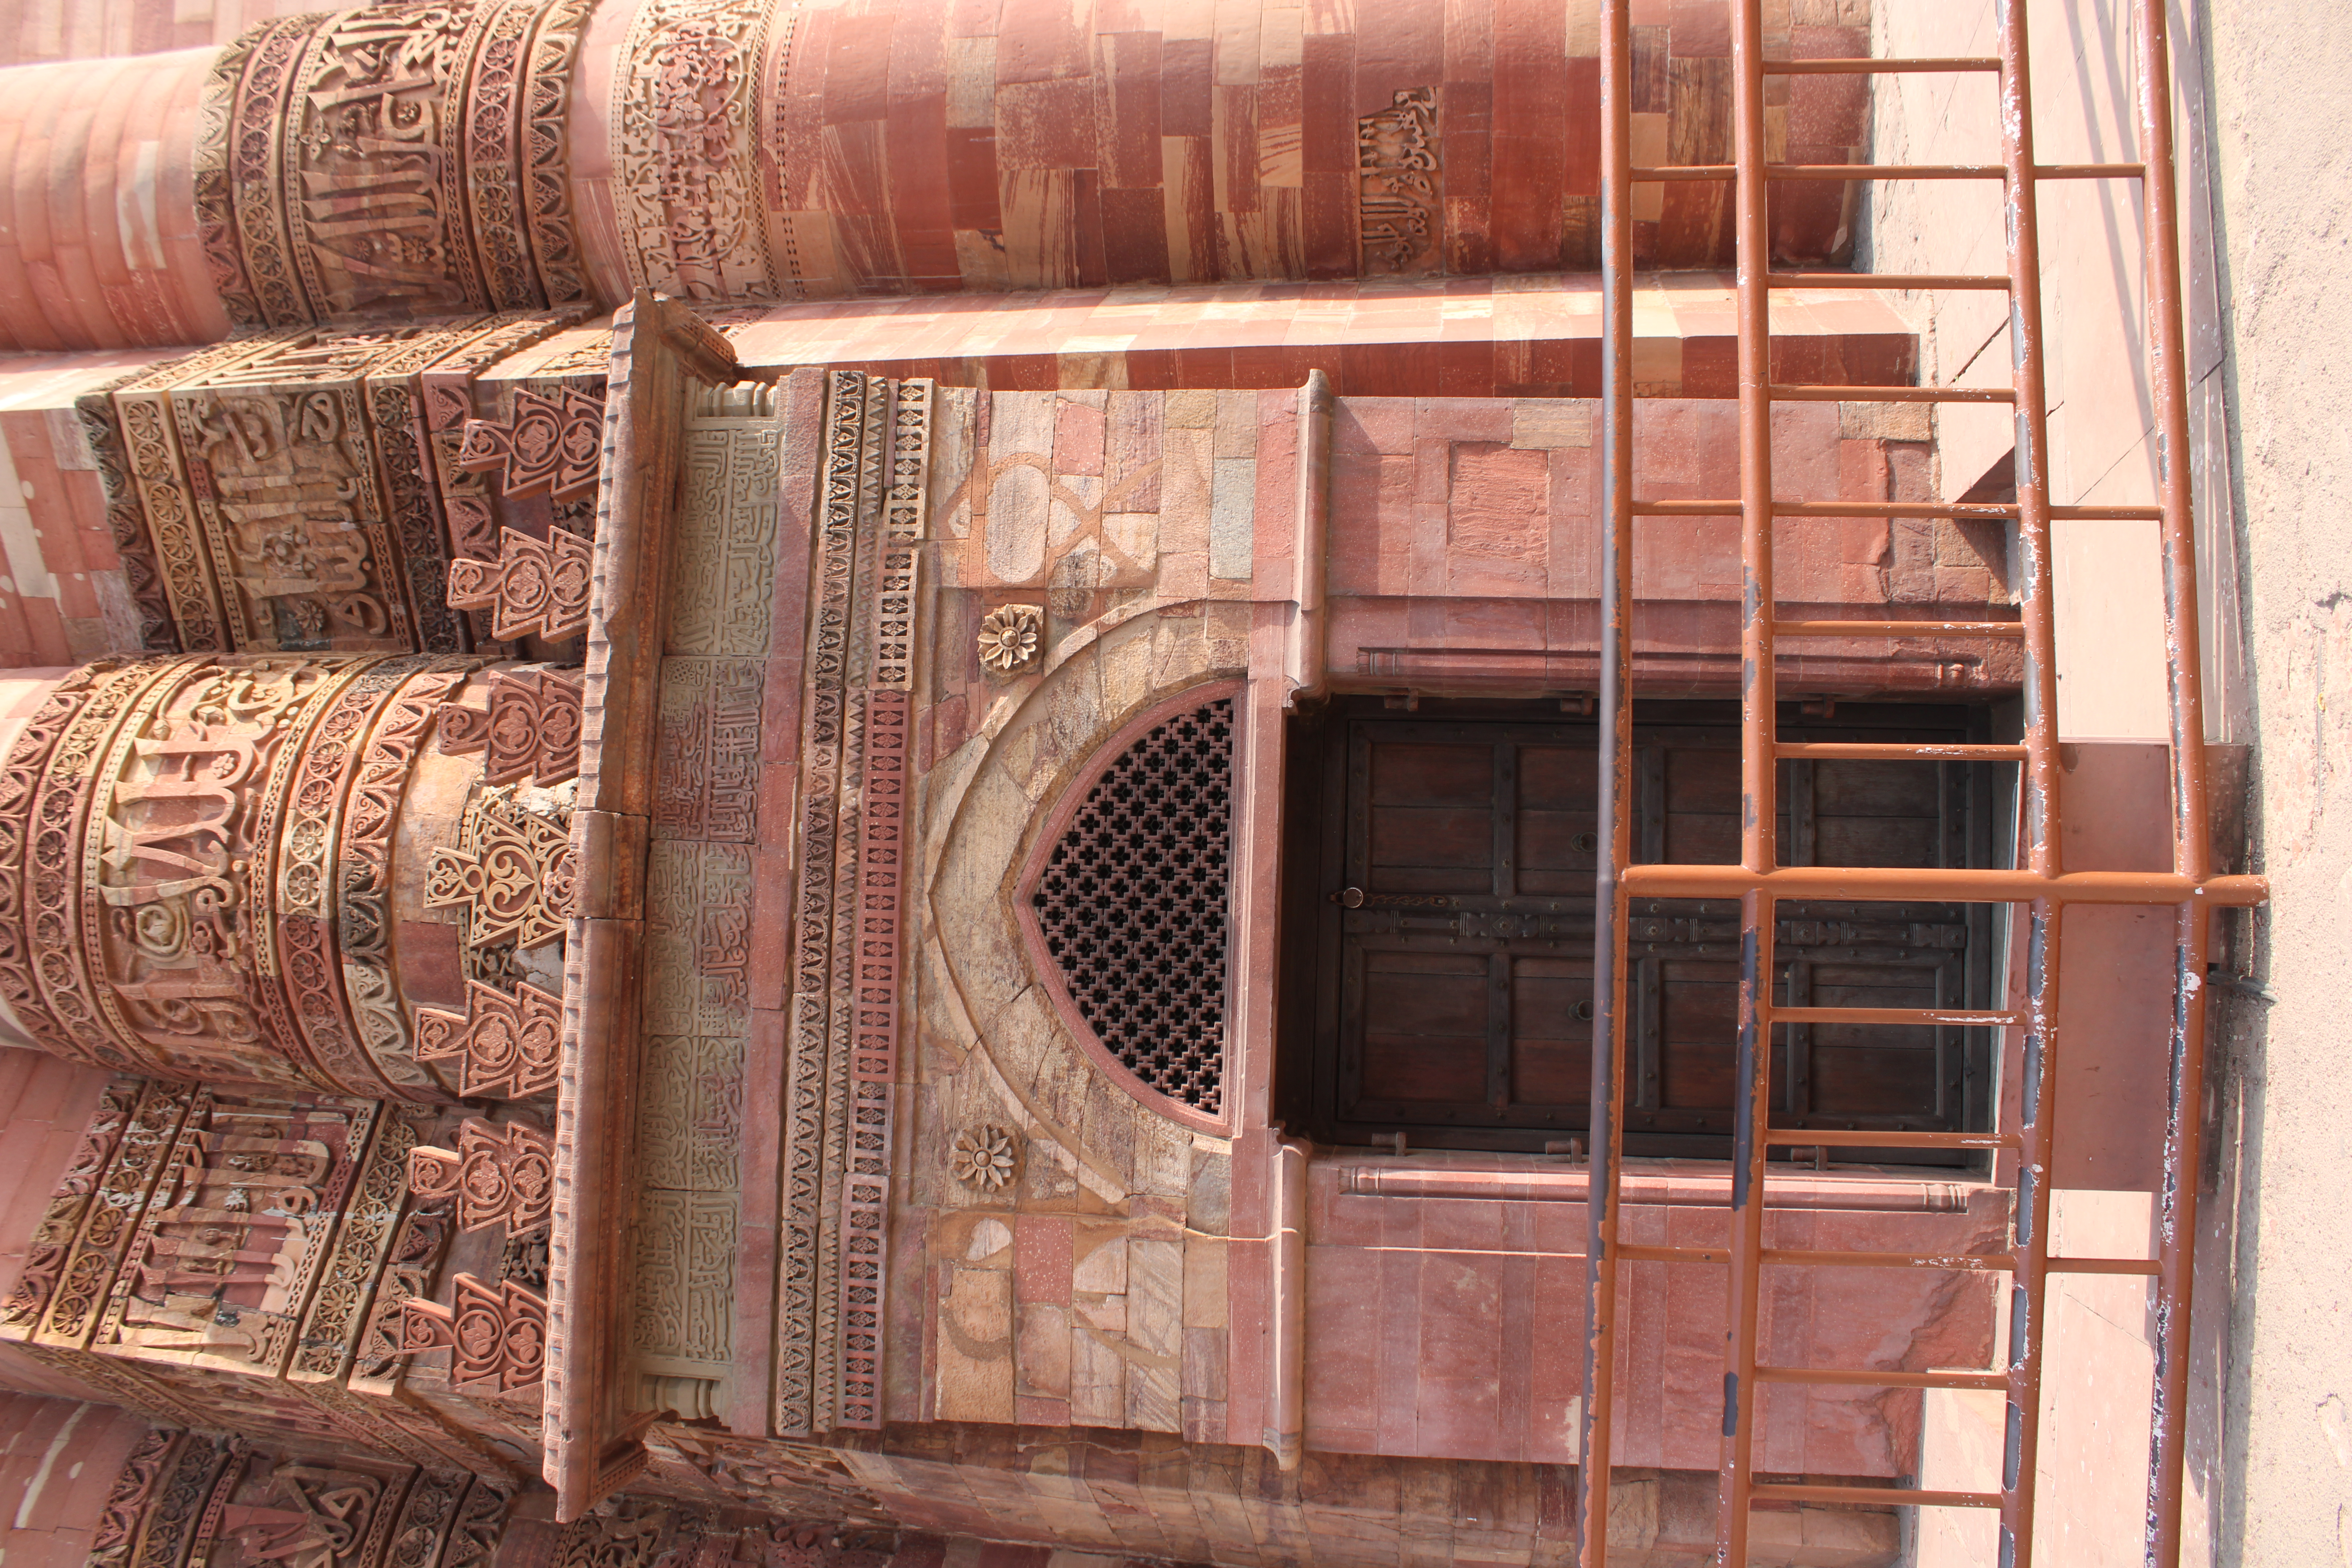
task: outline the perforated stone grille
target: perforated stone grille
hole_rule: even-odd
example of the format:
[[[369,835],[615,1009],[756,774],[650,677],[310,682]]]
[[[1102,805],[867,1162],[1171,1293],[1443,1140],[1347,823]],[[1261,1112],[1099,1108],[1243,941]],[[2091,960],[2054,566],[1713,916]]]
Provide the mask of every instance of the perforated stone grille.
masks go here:
[[[1209,1115],[1221,1113],[1229,910],[1233,701],[1225,698],[1167,721],[1139,738],[1103,773],[1059,839],[1033,896],[1044,936],[1078,1009],[1107,1050],[1150,1087]]]

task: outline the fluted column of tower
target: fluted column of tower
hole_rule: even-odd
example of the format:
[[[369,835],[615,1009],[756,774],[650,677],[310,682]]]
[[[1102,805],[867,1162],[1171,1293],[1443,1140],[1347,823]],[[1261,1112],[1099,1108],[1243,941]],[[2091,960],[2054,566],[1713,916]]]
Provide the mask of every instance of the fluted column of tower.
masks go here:
[[[1111,0],[1088,7],[1017,0],[974,14],[946,0],[915,0],[885,13],[769,0],[479,0],[287,17],[260,24],[225,49],[0,70],[0,347],[47,349],[183,344],[317,321],[615,304],[639,285],[711,306],[907,293],[1489,275],[1587,269],[1598,265],[1597,35],[1588,4],[1406,0],[1332,13],[1257,0],[1202,9]],[[1644,163],[1709,163],[1727,159],[1728,26],[1717,7],[1677,5],[1672,25],[1643,28],[1633,129]],[[1850,79],[1775,79],[1766,122],[1773,157],[1833,163],[1858,153],[1867,106]],[[1636,251],[1664,268],[1729,264],[1729,186],[1693,181],[1643,188]],[[1801,261],[1835,260],[1845,243],[1848,192],[1841,183],[1775,183],[1774,247]],[[1768,51],[1802,56],[1864,52],[1853,29],[1811,26],[1768,37]]]

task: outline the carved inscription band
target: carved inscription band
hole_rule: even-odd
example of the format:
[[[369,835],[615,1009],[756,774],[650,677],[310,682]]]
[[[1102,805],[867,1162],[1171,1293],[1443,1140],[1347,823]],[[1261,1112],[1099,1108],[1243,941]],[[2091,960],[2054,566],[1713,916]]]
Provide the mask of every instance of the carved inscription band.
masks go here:
[[[478,662],[463,656],[320,657],[184,657],[79,670],[60,684],[0,761],[0,992],[22,1026],[48,1049],[86,1062],[165,1078],[254,1079],[340,1093],[440,1101],[457,1088],[418,1065],[384,965],[385,839],[426,721]]]
[[[485,367],[582,316],[576,307],[344,331],[301,327],[248,337],[153,367],[77,403],[108,493],[109,514],[150,649],[200,651],[461,652],[469,640],[450,605],[455,512],[439,449],[470,416],[470,384]],[[565,407],[597,400],[573,390]]]
[[[562,149],[562,124],[587,5],[584,0],[479,0],[477,4],[395,5],[272,20],[251,29],[222,54],[199,110],[195,188],[200,230],[213,279],[232,321],[240,327],[280,326],[357,314],[425,316],[569,305],[589,300]]]
[[[783,1134],[784,1191],[775,1423],[783,1436],[880,1426],[887,1218],[897,1070],[903,886],[901,851],[919,542],[924,533],[932,384],[839,373],[830,378],[814,563],[818,595],[810,646],[802,743],[802,869],[794,912],[796,927]]]

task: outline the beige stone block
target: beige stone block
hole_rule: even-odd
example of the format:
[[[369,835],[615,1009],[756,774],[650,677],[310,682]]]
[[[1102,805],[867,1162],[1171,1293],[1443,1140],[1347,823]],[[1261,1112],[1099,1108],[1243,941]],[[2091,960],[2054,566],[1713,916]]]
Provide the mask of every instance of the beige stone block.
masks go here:
[[[1223,1240],[1191,1236],[1184,1242],[1183,1326],[1194,1329],[1222,1329],[1227,1326],[1227,1243]]]
[[[1073,1425],[1116,1427],[1126,1425],[1128,1363],[1097,1331],[1081,1323],[1074,1327],[1071,1343],[1070,1413]]]
[[[1190,1180],[1192,1170],[1192,1134],[1187,1131],[1156,1117],[1144,1120],[1138,1145],[1138,1185],[1146,1192],[1181,1199]]]
[[[1200,429],[1213,429],[1217,423],[1219,394],[1206,390],[1177,390],[1166,392],[1163,398],[1163,424],[1170,432],[1179,428]]]
[[[1112,631],[1097,646],[1097,664],[1102,713],[1107,723],[1124,723],[1144,705],[1151,691],[1151,632],[1149,623],[1137,620]]]
[[[1032,1303],[1018,1308],[1016,1387],[1022,1396],[1066,1399],[1070,1384],[1071,1309],[1058,1303]]]
[[[1635,166],[1660,167],[1669,163],[1669,116],[1662,111],[1630,114],[1631,160]],[[1661,184],[1635,184],[1633,195],[1633,216],[1635,221],[1656,221],[1662,217],[1665,187]]]
[[[995,123],[994,91],[996,78],[996,38],[992,36],[947,39],[948,53],[947,123],[950,129],[992,129]]]
[[[1001,466],[991,484],[984,528],[985,561],[990,578],[1003,586],[1023,586],[1039,582],[1045,565],[1052,498],[1047,475],[1042,467],[1024,460]]]
[[[1169,428],[1163,440],[1160,548],[1164,552],[1201,552],[1208,549],[1213,496],[1213,431],[1203,426]]]
[[[1072,1289],[1076,1292],[1099,1296],[1123,1294],[1129,1287],[1129,1240],[1123,1229],[1113,1224],[1079,1221],[1074,1237]]]
[[[935,390],[930,463],[927,477],[929,489],[929,531],[934,539],[963,540],[969,536],[971,524],[971,478],[975,454],[977,393],[970,387],[941,387]]]
[[[1013,1418],[1013,1363],[1012,1352],[1012,1279],[1009,1271],[960,1268],[950,1269],[950,1291],[940,1304],[937,1364],[937,1405],[940,1419],[1008,1422]]]
[[[1257,452],[1258,416],[1258,395],[1253,391],[1221,391],[1214,394],[1217,406],[1213,457],[1219,458],[1254,458]]]
[[[1123,1338],[1128,1328],[1127,1299],[1123,1294],[1104,1296],[1080,1294],[1074,1297],[1072,1310],[1076,1321],[1088,1325],[1107,1335]]]
[[[1512,401],[1512,447],[1526,449],[1585,448],[1591,447],[1595,404],[1586,400],[1548,399],[1520,399]]]
[[[1934,405],[1928,404],[1852,402],[1838,405],[1839,434],[1842,438],[1921,441],[1932,441]]]

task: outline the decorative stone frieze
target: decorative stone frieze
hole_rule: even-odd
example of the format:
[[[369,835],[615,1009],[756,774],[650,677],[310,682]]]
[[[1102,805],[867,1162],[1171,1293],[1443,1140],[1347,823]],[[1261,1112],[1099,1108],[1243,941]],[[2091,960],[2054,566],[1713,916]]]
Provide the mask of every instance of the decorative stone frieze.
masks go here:
[[[222,57],[200,108],[195,162],[199,228],[215,284],[232,321],[245,326],[283,325],[355,314],[424,316],[571,304],[586,299],[571,207],[562,129],[570,97],[569,77],[589,7],[583,0],[509,0],[456,7],[414,5],[274,20],[249,30]]]
[[[555,1089],[562,1024],[562,998],[526,983],[519,984],[512,996],[479,982],[468,982],[468,1012],[460,1014],[435,1008],[419,1008],[417,1054],[422,1059],[454,1061],[461,1073],[461,1092],[468,1098],[530,1099],[551,1092]]]
[[[546,1133],[524,1121],[494,1123],[469,1117],[461,1124],[455,1150],[419,1145],[408,1152],[408,1189],[421,1204],[455,1200],[459,1228],[467,1233],[501,1226],[509,1237],[518,1237],[543,1232],[548,1226],[552,1197],[552,1144]]]
[[[458,397],[481,369],[579,317],[577,308],[340,331],[302,326],[232,342],[150,369],[77,405],[108,493],[110,516],[151,648],[461,652],[469,639],[447,601],[452,510],[429,407]]]
[[[1010,1131],[995,1125],[982,1125],[957,1131],[950,1142],[949,1168],[957,1180],[974,1192],[989,1195],[1005,1188],[1018,1173],[1017,1146]]]
[[[478,950],[510,942],[523,948],[535,948],[564,935],[576,863],[567,826],[520,805],[503,789],[480,795],[467,812],[458,845],[432,851],[423,901],[425,908],[450,908],[460,911],[464,945]]]
[[[455,702],[444,704],[436,721],[437,745],[443,754],[458,755],[486,752],[483,781],[498,786],[530,780],[543,787],[562,783],[577,775],[580,751],[582,689],[577,679],[549,670],[512,669],[493,672],[488,710],[476,709]]]
[[[499,561],[483,561],[462,556],[450,563],[447,602],[452,608],[490,611],[492,637],[504,640],[532,636],[555,642],[578,636],[586,628],[593,556],[588,541],[561,531],[544,542],[512,529],[502,530]]]
[[[917,542],[923,536],[931,387],[836,373],[830,380],[816,546],[815,608],[802,740],[802,860],[785,1092],[783,1228],[775,1422],[781,1434],[878,1426],[890,1161],[895,1112],[904,805]]]
[[[1366,276],[1422,274],[1438,270],[1438,245],[1444,227],[1437,93],[1433,88],[1396,89],[1390,106],[1358,120],[1360,237],[1361,269]]]
[[[463,1272],[455,1277],[456,1299],[451,1306],[414,1296],[404,1303],[404,1352],[446,1349],[452,1355],[450,1384],[457,1392],[487,1397],[511,1398],[534,1394],[542,1377],[547,1349],[547,1321],[545,1300],[511,1280],[492,1284]]]
[[[412,1058],[399,1005],[387,900],[393,829],[423,721],[472,665],[462,658],[193,657],[84,670],[62,680],[14,741],[0,779],[0,986],[24,1029],[51,1050],[98,1065],[167,1077],[228,1078],[355,1094],[437,1100],[446,1092]]]
[[[494,1552],[503,1533],[513,1489],[445,1465],[404,1464],[352,1451],[323,1457],[313,1448],[218,1437],[159,1426],[135,1446],[114,1479],[91,1540],[90,1563],[100,1568],[476,1568]]]
[[[545,494],[554,500],[569,500],[592,490],[596,482],[604,417],[603,400],[569,386],[551,397],[520,387],[515,393],[510,424],[474,418],[467,422],[457,465],[468,472],[498,474],[500,493],[509,498]]]

